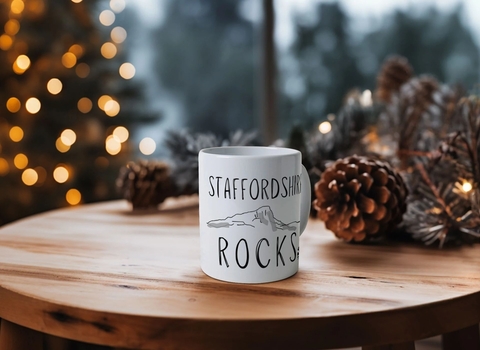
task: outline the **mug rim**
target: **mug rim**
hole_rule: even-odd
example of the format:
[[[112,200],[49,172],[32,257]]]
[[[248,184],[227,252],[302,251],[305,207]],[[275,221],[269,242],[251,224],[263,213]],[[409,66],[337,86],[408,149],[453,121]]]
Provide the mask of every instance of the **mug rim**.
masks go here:
[[[264,158],[281,157],[300,154],[300,151],[291,148],[271,146],[220,146],[216,147],[211,147],[202,149],[199,153],[202,154],[225,158],[233,157],[238,158]]]

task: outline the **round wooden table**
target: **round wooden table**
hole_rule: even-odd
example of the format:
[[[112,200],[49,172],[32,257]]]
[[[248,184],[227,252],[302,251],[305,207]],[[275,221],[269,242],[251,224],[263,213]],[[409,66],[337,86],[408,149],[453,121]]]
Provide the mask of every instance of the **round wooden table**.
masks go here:
[[[135,349],[320,349],[362,346],[366,349],[414,349],[414,340],[444,333],[444,349],[478,349],[478,323],[480,319],[480,246],[470,246],[442,250],[406,244],[370,245],[352,245],[339,241],[317,220],[311,220],[301,238],[300,271],[293,277],[279,282],[256,285],[242,285],[222,282],[210,278],[201,271],[199,258],[198,203],[196,197],[167,202],[161,211],[134,214],[123,200],[53,211],[19,221],[0,229],[0,349],[41,349],[43,333],[86,342]]]

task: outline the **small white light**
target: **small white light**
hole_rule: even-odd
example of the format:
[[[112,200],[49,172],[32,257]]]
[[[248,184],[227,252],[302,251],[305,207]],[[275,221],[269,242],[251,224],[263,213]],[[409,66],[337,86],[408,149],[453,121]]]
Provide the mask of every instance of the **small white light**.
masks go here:
[[[156,144],[154,140],[152,138],[146,137],[140,141],[139,148],[141,153],[145,155],[150,155],[154,152],[156,148]]]
[[[466,193],[470,192],[471,191],[473,187],[471,183],[467,182],[464,182],[462,185],[462,190]]]
[[[320,123],[318,128],[320,132],[320,133],[325,134],[329,133],[331,131],[332,127],[330,122],[326,121],[325,121],[321,123]]]

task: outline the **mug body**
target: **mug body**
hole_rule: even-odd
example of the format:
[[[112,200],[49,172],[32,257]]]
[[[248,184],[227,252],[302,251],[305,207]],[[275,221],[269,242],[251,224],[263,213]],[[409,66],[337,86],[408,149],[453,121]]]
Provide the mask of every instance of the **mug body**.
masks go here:
[[[204,149],[199,154],[199,179],[201,268],[207,275],[220,280],[241,283],[262,283],[276,281],[292,276],[298,271],[300,224],[300,200],[302,189],[302,177],[301,152],[286,148],[260,147],[249,147],[223,147]]]

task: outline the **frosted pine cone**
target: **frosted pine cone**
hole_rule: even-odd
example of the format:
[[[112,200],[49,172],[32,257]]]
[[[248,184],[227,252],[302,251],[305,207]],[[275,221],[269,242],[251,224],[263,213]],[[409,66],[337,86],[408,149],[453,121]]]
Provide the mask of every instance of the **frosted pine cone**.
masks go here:
[[[315,185],[315,194],[316,198],[313,204],[318,213],[318,217],[325,222],[326,228],[334,232],[337,237],[349,241],[363,241],[370,238],[381,236],[401,222],[402,216],[406,209],[406,203],[407,189],[400,175],[386,162],[358,156],[353,156],[338,160],[325,170],[320,179]]]

